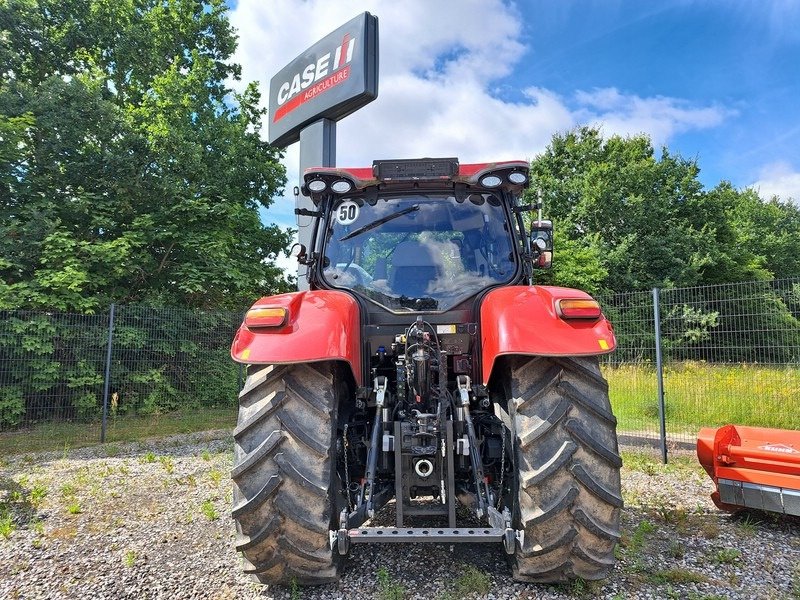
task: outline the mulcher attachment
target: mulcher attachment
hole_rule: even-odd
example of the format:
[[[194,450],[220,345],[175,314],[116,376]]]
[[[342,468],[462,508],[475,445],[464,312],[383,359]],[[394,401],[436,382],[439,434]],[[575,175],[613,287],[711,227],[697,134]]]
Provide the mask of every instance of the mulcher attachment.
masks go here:
[[[704,428],[699,433],[697,443],[697,454],[701,464],[718,487],[712,495],[712,501],[721,509],[732,512],[746,508],[750,508],[800,516],[800,431],[796,431],[728,425],[718,429]]]

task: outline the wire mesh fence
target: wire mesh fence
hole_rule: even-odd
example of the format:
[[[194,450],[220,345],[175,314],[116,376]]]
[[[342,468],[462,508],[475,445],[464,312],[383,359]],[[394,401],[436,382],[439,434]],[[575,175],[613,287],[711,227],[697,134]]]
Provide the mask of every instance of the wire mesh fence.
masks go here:
[[[51,447],[146,437],[152,435],[219,427],[233,428],[241,370],[229,357],[230,343],[242,317],[238,313],[118,305],[113,314],[82,315],[15,311],[0,312],[0,452],[26,451],[30,442],[52,441]],[[664,412],[665,442],[693,443],[699,427],[733,423],[800,430],[800,278],[793,279],[614,294],[599,298],[619,341],[616,352],[602,358],[620,434],[632,439],[660,441],[660,414]],[[658,392],[657,347],[663,354],[663,405]],[[659,300],[660,341],[656,335],[654,301]],[[110,332],[111,361],[107,365]]]
[[[693,443],[699,428],[730,423],[800,430],[800,290],[800,278],[658,290],[661,333],[660,345],[663,355],[664,409],[667,441]],[[654,297],[653,292],[637,292],[600,298],[606,313],[614,325],[618,341],[618,351],[604,359],[604,371],[609,381],[612,404],[619,419],[619,431],[647,438],[659,438],[659,403],[657,379]]]
[[[235,422],[234,410],[241,378],[240,369],[229,357],[230,343],[242,315],[225,312],[202,312],[179,309],[135,306],[117,306],[103,314],[87,315],[9,311],[0,314],[0,451],[23,450],[47,440],[71,446],[104,440],[133,439],[223,423],[230,428]]]

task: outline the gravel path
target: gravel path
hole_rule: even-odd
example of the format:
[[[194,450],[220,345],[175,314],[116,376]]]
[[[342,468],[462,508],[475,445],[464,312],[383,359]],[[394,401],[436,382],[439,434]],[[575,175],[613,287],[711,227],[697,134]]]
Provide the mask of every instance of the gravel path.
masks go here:
[[[653,456],[625,453],[623,535],[616,572],[607,581],[563,586],[541,586],[513,583],[499,546],[476,545],[414,545],[354,546],[340,584],[301,589],[269,588],[254,583],[241,573],[240,561],[233,547],[233,526],[229,516],[231,498],[229,474],[232,464],[232,445],[225,432],[211,432],[139,444],[111,445],[62,453],[6,457],[0,461],[0,598],[209,598],[376,598],[380,599],[533,598],[800,598],[800,520],[753,512],[734,517],[718,512],[709,499],[712,484],[690,455],[665,468]]]

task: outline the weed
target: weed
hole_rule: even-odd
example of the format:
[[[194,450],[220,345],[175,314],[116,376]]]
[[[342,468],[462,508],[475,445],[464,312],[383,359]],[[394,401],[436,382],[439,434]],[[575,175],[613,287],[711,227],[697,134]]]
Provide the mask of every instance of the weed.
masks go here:
[[[170,474],[174,472],[174,462],[171,457],[167,456],[160,456],[158,459],[161,464],[166,472]]]
[[[34,508],[38,508],[47,494],[47,490],[45,486],[41,484],[35,484],[31,489],[29,493],[29,502]]]
[[[685,546],[682,542],[678,541],[674,541],[670,543],[668,550],[669,556],[675,559],[681,559],[685,556],[686,550]]]
[[[208,449],[204,449],[201,453],[200,456],[204,461],[210,461],[211,457],[211,453]],[[292,580],[295,584],[296,586],[296,580]]]
[[[1,517],[0,518],[0,536],[8,540],[16,529],[16,526],[11,516],[7,514]]]
[[[76,486],[72,484],[63,484],[60,489],[62,497],[66,498],[74,496],[77,492]]]
[[[742,519],[737,524],[738,531],[744,536],[749,537],[753,537],[757,532],[760,521],[753,517],[750,513],[746,513]]]
[[[156,461],[156,455],[151,451],[149,451],[141,457],[140,462],[145,463],[152,463]]]
[[[380,600],[403,600],[406,594],[405,588],[399,583],[393,580],[386,569],[384,567],[380,567],[377,572],[377,577],[379,593],[378,596]]]
[[[491,582],[491,578],[484,572],[471,565],[467,565],[464,569],[462,573],[457,579],[455,583],[455,590],[459,597],[463,597],[470,594],[486,595],[489,591]]]
[[[646,535],[655,531],[656,527],[650,522],[646,520],[642,520],[639,524],[630,539],[627,545],[628,551],[635,552],[639,550],[643,547]]]
[[[215,485],[219,485],[222,478],[222,472],[216,469],[214,469],[209,472],[209,476],[211,480]]]
[[[709,579],[706,575],[692,571],[688,569],[678,568],[672,568],[665,570],[659,570],[652,573],[650,577],[651,582],[655,584],[667,584],[707,583]]]
[[[135,563],[136,559],[136,553],[132,550],[128,550],[123,558],[123,562],[126,567],[133,567]]]
[[[82,510],[79,503],[75,498],[68,504],[67,509],[68,513],[74,515],[81,514]]]
[[[702,524],[700,528],[702,533],[705,537],[709,539],[713,539],[719,536],[720,530],[719,524],[715,521],[707,521]]]
[[[741,551],[737,549],[733,548],[724,548],[717,551],[713,557],[715,562],[719,564],[731,564],[737,561],[741,556]]]
[[[299,600],[300,596],[300,592],[296,577],[292,577],[290,584],[290,596],[291,600]]]
[[[37,538],[33,540],[32,541],[31,543],[34,549],[41,549],[43,546],[43,541],[41,538]]]
[[[674,525],[680,529],[684,527],[688,518],[688,511],[682,507],[673,508],[662,506],[657,509],[657,514],[665,523]]]
[[[211,521],[213,521],[220,517],[211,500],[205,500],[201,505],[201,512]]]
[[[120,447],[115,444],[108,444],[104,446],[104,451],[107,457],[113,457],[119,455],[121,451]]]
[[[78,485],[83,486],[89,483],[90,479],[89,467],[83,467],[79,469],[75,477],[75,480]]]
[[[33,518],[29,523],[29,525],[34,532],[38,535],[44,535],[44,525],[40,518]]]

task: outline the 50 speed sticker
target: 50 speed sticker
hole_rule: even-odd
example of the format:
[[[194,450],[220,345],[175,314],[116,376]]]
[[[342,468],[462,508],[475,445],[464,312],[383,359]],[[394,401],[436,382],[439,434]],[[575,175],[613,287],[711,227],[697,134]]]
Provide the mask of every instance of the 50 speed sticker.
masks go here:
[[[336,220],[341,225],[349,225],[353,223],[357,220],[359,213],[359,207],[357,203],[348,199],[347,201],[342,202],[336,210]]]

